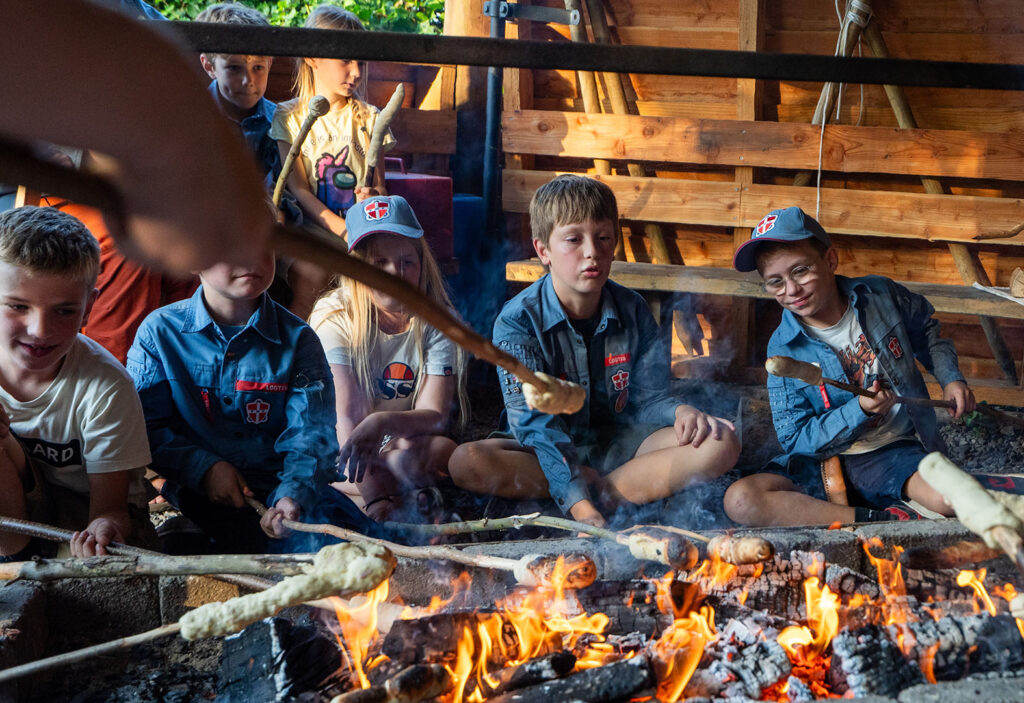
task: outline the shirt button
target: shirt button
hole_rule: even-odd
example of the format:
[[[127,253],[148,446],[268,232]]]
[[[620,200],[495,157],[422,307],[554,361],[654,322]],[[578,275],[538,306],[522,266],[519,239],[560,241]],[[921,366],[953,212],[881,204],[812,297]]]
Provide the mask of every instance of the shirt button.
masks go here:
[[[581,385],[583,386],[587,386],[589,382],[584,380]]]
[[[225,395],[222,399],[224,403],[229,405],[233,402],[231,396]]]

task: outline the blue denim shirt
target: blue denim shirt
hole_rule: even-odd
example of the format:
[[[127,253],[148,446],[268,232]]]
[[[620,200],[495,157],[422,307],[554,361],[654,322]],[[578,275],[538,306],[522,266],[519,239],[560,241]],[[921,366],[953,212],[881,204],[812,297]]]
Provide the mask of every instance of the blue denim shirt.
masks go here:
[[[498,368],[510,428],[521,445],[534,449],[549,486],[550,493],[564,512],[590,495],[580,473],[574,444],[592,430],[590,416],[591,402],[599,403],[623,424],[638,423],[672,426],[679,400],[669,394],[669,349],[659,337],[656,324],[642,296],[609,280],[602,290],[600,321],[589,346],[572,325],[556,295],[550,276],[546,275],[506,303],[494,324],[494,344],[515,356],[529,368],[582,385],[587,390],[587,401],[581,410],[571,415],[550,415],[527,408],[519,378]],[[604,377],[591,379],[589,359],[594,355],[604,360]]]
[[[877,356],[880,368],[898,395],[927,398],[928,394],[924,378],[914,362],[916,358],[944,387],[949,383],[963,380],[953,342],[939,336],[939,322],[933,317],[934,309],[926,299],[886,277],[874,276],[855,278],[835,276],[840,292],[851,301],[866,339]],[[795,457],[826,458],[844,451],[859,437],[870,417],[862,411],[857,395],[830,386],[818,387],[793,379],[769,375],[767,384],[776,433],[785,453],[772,461],[786,468]],[[807,335],[791,311],[785,310],[780,324],[769,341],[767,356],[782,355],[819,365],[825,377],[848,382],[839,359],[828,345]],[[904,405],[923,445],[930,451],[943,449],[932,407]],[[826,409],[822,389],[827,395],[832,408]]]
[[[282,168],[282,161],[276,140],[272,139],[269,134],[276,104],[265,98],[260,98],[253,113],[244,118],[239,124],[243,136],[261,171],[264,175],[264,186],[272,193],[276,179]],[[219,90],[217,80],[210,82],[209,91],[216,101]]]
[[[258,309],[239,332],[227,340],[206,309],[201,286],[192,297],[154,311],[142,322],[126,362],[142,402],[153,460],[152,468],[170,480],[202,493],[201,482],[209,467],[222,459],[234,465],[257,495],[266,495],[271,506],[284,496],[294,499],[307,514],[316,503],[318,492],[335,477],[338,454],[334,386],[322,346],[310,327],[263,294]]]

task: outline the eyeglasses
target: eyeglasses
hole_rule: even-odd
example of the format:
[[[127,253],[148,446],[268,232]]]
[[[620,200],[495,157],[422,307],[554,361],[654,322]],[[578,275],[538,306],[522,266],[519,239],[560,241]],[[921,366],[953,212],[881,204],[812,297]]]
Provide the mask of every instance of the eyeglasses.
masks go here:
[[[787,280],[791,280],[798,285],[803,285],[817,276],[816,265],[798,265],[791,269],[788,276],[774,276],[764,281],[763,286],[766,291],[774,295],[777,295],[785,290]]]

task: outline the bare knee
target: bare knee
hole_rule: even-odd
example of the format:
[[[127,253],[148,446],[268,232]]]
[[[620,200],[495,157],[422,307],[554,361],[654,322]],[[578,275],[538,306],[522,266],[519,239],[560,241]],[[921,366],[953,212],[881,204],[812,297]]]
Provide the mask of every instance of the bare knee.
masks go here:
[[[488,493],[490,486],[490,479],[487,467],[491,465],[492,454],[484,442],[478,441],[458,445],[452,453],[448,463],[448,470],[453,482],[461,488],[480,493]]]
[[[764,499],[766,493],[776,489],[771,485],[772,481],[766,479],[766,474],[756,474],[739,479],[730,485],[725,494],[723,502],[726,515],[735,522],[744,525],[755,525],[762,524],[764,520]]]
[[[711,445],[714,455],[710,463],[709,472],[711,477],[721,476],[734,467],[738,460],[741,452],[741,443],[736,433],[724,427],[720,439],[711,441]]]

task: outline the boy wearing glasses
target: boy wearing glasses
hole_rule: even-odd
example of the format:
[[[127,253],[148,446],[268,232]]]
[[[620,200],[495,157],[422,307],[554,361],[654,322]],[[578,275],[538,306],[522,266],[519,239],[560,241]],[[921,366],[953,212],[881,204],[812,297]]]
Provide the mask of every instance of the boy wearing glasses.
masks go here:
[[[742,272],[758,270],[766,288],[784,309],[781,322],[769,341],[767,356],[782,355],[820,366],[824,375],[878,392],[873,399],[831,387],[810,385],[798,380],[768,375],[768,388],[775,430],[786,453],[774,459],[766,472],[747,476],[731,485],[725,496],[725,512],[738,523],[751,526],[842,523],[896,519],[917,519],[920,514],[903,501],[911,500],[936,513],[952,515],[951,509],[917,472],[918,462],[929,452],[943,449],[933,408],[896,403],[896,396],[929,397],[916,359],[943,385],[943,398],[956,402],[950,413],[956,419],[975,408],[975,399],[958,367],[957,355],[951,340],[941,338],[933,307],[925,298],[882,276],[852,278],[836,275],[838,255],[820,224],[796,206],[769,212],[735,254],[733,267]],[[839,454],[851,505],[828,502],[824,493],[820,462]]]

